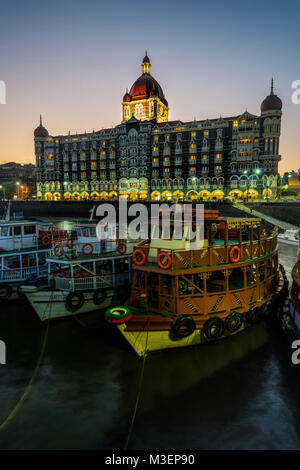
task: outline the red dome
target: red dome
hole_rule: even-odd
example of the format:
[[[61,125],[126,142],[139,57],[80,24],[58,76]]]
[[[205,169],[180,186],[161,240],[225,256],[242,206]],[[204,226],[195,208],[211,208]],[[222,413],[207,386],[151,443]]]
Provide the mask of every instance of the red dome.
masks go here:
[[[34,132],[34,137],[39,138],[45,138],[49,135],[47,129],[41,125],[37,127]]]
[[[40,125],[35,129],[34,133],[34,137],[37,138],[45,138],[49,135],[47,130],[42,124],[42,117],[40,114]]]
[[[123,98],[123,102],[130,102],[131,100],[131,98],[128,92],[126,92]]]
[[[267,111],[274,110],[281,110],[282,108],[282,102],[280,98],[276,95],[275,94],[271,94],[265,98],[261,105],[261,111],[262,113]]]
[[[280,98],[273,92],[273,79],[272,77],[271,84],[271,88],[270,95],[267,96],[261,104],[261,111],[262,113],[268,111],[277,110],[281,110],[282,108],[282,102]]]
[[[131,99],[133,100],[146,99],[150,97],[150,96],[154,96],[153,91],[157,97],[161,99],[161,101],[168,105],[161,87],[157,81],[149,74],[142,74],[135,82],[131,88],[130,93]]]

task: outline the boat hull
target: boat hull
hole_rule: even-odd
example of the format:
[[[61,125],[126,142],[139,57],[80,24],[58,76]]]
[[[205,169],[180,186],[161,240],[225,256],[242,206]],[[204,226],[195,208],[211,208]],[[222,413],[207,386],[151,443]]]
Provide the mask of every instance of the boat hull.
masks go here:
[[[93,291],[85,292],[83,293],[84,297],[84,305],[75,311],[69,311],[66,306],[66,300],[69,292],[65,291],[45,289],[38,289],[34,292],[25,292],[25,295],[33,308],[41,320],[44,321],[76,315],[104,309],[110,307],[114,298],[115,293],[113,289],[107,289],[107,297],[104,302],[98,305],[95,304],[93,300]]]
[[[196,329],[192,334],[185,338],[177,339],[172,338],[171,330],[150,331],[146,329],[142,331],[126,331],[126,323],[117,326],[120,332],[126,340],[132,347],[139,356],[143,356],[148,353],[161,350],[175,348],[185,347],[199,345],[213,341],[214,340],[208,340],[203,333],[202,329]],[[223,336],[214,341],[218,341],[241,332],[248,327],[244,322],[240,329],[233,333],[225,332]]]

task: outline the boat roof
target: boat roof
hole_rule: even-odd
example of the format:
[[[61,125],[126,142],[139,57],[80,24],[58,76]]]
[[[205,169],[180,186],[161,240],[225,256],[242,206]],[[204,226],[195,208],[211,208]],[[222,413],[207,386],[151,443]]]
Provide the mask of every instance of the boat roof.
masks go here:
[[[65,257],[59,257],[61,258],[53,257],[47,257],[47,262],[52,262],[62,264],[75,264],[89,262],[98,262],[107,260],[118,259],[125,259],[131,256],[132,255],[127,253],[123,255],[117,254],[115,250],[111,252],[103,253],[103,255],[99,255],[95,256],[91,255],[80,255],[80,257],[72,259],[69,259]]]

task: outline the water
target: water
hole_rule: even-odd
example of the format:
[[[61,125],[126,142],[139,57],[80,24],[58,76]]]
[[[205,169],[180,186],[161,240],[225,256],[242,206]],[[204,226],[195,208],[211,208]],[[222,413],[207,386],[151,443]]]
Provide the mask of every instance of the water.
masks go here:
[[[277,327],[262,323],[226,340],[197,347],[159,352],[147,357],[141,397],[128,449],[300,449],[300,366],[292,366],[290,345]],[[50,323],[44,356],[32,387],[13,418],[0,432],[0,449],[122,449],[125,444],[136,399],[142,359],[138,358],[118,332],[101,321],[92,324],[83,317],[71,317]],[[30,381],[37,363],[47,328],[38,318],[29,305],[24,301],[10,304],[6,311],[2,306],[0,316],[0,338],[7,344],[7,364],[0,367],[0,425],[16,406]],[[295,262],[297,248],[281,244],[280,259],[289,272]]]

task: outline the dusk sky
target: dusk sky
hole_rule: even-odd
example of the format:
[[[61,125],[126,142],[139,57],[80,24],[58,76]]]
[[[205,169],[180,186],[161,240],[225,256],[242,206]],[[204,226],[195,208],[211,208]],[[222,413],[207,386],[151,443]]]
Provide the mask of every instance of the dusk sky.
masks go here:
[[[40,112],[43,117],[43,123],[51,135],[97,130],[118,125],[121,121],[121,103],[123,95],[141,73],[140,65],[146,48],[152,64],[151,72],[161,85],[170,107],[169,119],[191,120],[240,115],[247,108],[250,113],[260,114],[260,103],[269,94],[271,78],[274,77],[274,92],[283,100],[283,111],[280,150],[282,157],[279,167],[280,172],[299,168],[300,105],[291,104],[292,82],[300,78],[300,30],[299,25],[300,3],[295,1],[208,2],[196,1],[121,1],[105,2],[88,0],[84,1],[19,1],[9,2],[0,0],[0,80],[5,81],[7,89],[7,105],[0,105],[0,161],[34,162],[33,131],[38,124]]]

